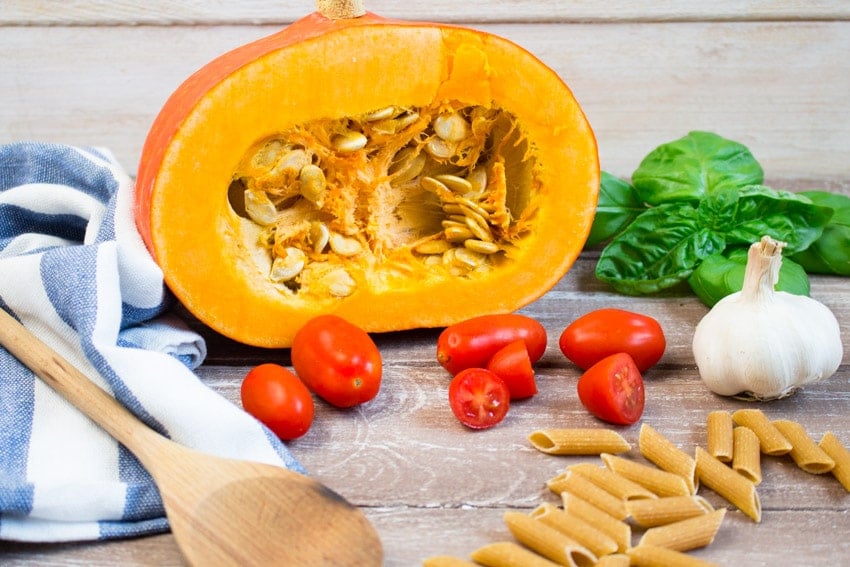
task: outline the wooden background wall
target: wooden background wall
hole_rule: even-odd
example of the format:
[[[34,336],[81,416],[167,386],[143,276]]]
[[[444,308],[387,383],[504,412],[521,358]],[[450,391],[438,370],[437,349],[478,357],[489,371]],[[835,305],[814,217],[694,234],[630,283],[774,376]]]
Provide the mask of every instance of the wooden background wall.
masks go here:
[[[712,1],[558,0],[433,0],[429,2],[367,0],[367,8],[385,16],[453,22],[494,32],[521,44],[558,72],[573,89],[597,134],[603,169],[627,177],[650,149],[694,129],[707,129],[747,144],[763,165],[769,179],[816,179],[821,184],[849,177],[850,164],[850,3],[845,0],[716,0]],[[0,142],[38,140],[110,147],[128,171],[135,172],[147,130],[166,97],[193,71],[223,51],[270,33],[314,9],[312,0],[242,0],[235,2],[188,0],[149,0],[142,2],[91,0],[0,0]]]

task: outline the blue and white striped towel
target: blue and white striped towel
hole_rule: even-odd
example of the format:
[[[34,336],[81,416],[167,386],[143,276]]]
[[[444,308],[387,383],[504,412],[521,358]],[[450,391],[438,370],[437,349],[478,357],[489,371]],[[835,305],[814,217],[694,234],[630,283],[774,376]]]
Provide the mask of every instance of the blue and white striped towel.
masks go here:
[[[206,356],[204,340],[166,312],[173,302],[165,289],[161,272],[146,250],[133,222],[133,183],[105,150],[38,143],[0,144],[0,306],[153,427],[182,444],[209,453],[276,464],[302,470],[283,444],[249,415],[205,386],[192,371]],[[161,502],[151,478],[131,454],[41,382],[6,351],[0,347],[0,539],[24,541],[94,540],[157,533],[168,529]]]

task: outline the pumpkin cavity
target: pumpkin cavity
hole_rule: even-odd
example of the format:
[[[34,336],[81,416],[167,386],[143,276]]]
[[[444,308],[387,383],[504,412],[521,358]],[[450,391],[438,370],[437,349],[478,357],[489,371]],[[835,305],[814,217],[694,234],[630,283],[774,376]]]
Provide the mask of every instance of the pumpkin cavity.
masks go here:
[[[301,124],[259,142],[243,156],[233,175],[228,195],[233,211],[255,227],[248,232],[258,266],[281,292],[319,297],[347,297],[361,285],[392,285],[393,276],[427,278],[475,278],[511,261],[514,249],[532,229],[540,190],[533,151],[515,118],[505,110],[455,102],[423,107],[388,106],[356,116],[319,120]]]

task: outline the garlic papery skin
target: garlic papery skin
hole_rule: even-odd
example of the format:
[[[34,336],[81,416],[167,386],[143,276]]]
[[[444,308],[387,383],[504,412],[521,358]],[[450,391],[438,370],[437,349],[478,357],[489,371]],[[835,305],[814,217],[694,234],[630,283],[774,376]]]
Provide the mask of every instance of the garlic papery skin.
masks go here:
[[[766,236],[750,246],[742,291],[728,295],[715,304],[697,325],[693,339],[693,352],[700,376],[710,390],[720,395],[762,400],[777,399],[791,394],[803,385],[827,378],[836,372],[844,355],[838,322],[833,313],[823,304],[807,296],[795,295],[775,290],[784,244]]]

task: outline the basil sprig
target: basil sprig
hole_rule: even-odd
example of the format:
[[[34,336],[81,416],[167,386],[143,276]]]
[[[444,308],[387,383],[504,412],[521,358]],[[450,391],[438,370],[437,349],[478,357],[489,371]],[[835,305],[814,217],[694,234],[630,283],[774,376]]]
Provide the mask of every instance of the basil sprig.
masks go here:
[[[624,204],[619,219],[632,218],[624,228],[614,231],[608,222],[600,223],[597,237],[606,235],[613,238],[602,251],[596,267],[596,276],[622,294],[637,295],[655,293],[674,286],[688,278],[703,260],[732,246],[748,245],[766,235],[787,243],[788,254],[803,251],[819,239],[833,212],[831,207],[818,205],[806,196],[763,186],[763,170],[744,146],[708,132],[692,132],[683,138],[657,148],[644,159],[634,174],[632,187],[639,200],[620,199]],[[619,195],[629,194],[622,180],[616,186],[609,181],[609,187],[615,187]],[[607,202],[606,219],[616,216],[611,201]],[[639,202],[645,208],[635,215]]]

